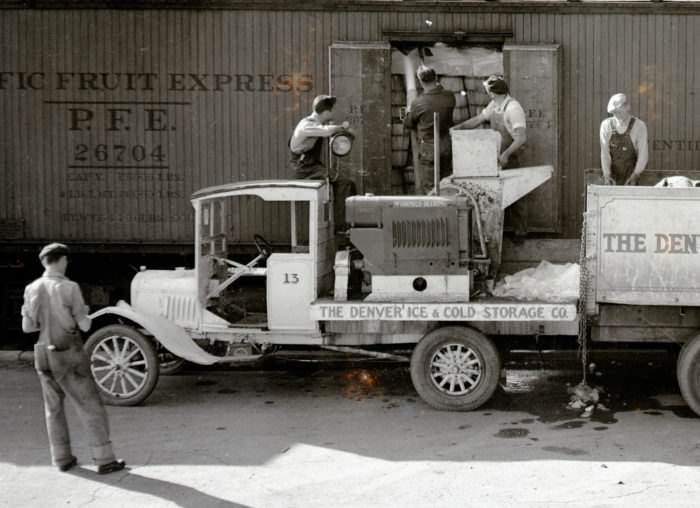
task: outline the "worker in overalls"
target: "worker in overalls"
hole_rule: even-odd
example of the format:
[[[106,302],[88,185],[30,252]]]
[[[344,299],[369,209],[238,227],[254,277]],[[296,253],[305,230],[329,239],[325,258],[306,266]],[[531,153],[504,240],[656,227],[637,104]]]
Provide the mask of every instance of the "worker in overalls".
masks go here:
[[[333,114],[336,98],[328,95],[318,95],[313,102],[313,112],[298,123],[289,141],[290,157],[290,165],[297,179],[306,179],[323,180],[329,177],[334,195],[334,219],[336,231],[342,232],[346,231],[345,212],[345,198],[356,194],[356,187],[353,181],[338,175],[330,175],[322,159],[324,140],[349,129],[349,125],[347,121],[340,125],[332,124]]]
[[[648,137],[646,124],[641,120],[631,115],[627,98],[625,94],[620,93],[612,96],[609,101],[607,110],[612,116],[601,123],[600,134],[601,156],[601,165],[603,177],[606,184],[615,185],[635,185],[648,164]]]
[[[486,123],[490,123],[490,128],[500,133],[502,138],[501,151],[499,162],[502,169],[512,169],[520,167],[519,155],[523,150],[527,140],[526,129],[526,117],[523,107],[509,93],[509,88],[503,77],[492,75],[483,84],[491,100],[485,109],[478,115],[457,125],[452,129],[471,129],[476,128]],[[527,234],[527,207],[524,200],[518,200],[508,208],[514,235],[513,240],[515,244],[521,244]]]
[[[68,426],[64,409],[64,401],[66,394],[71,399],[88,435],[94,461],[100,475],[122,470],[125,466],[124,461],[115,459],[109,435],[109,426],[106,412],[91,374],[89,360],[84,350],[78,329],[87,332],[92,325],[79,286],[65,277],[69,252],[68,247],[57,242],[42,248],[39,257],[45,269],[43,276],[30,284],[25,289],[22,310],[22,328],[25,333],[39,332],[39,339],[34,348],[35,364],[42,389],[47,429],[53,463],[62,471],[67,471],[77,465],[77,459],[72,453]]]

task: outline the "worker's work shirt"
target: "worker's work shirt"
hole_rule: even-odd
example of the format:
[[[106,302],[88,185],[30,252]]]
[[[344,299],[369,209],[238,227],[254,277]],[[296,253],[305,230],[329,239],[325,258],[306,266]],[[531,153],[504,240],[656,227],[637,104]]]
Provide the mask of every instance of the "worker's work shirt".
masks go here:
[[[315,146],[319,138],[325,137],[329,137],[329,133],[333,133],[337,126],[331,125],[325,125],[321,123],[317,115],[314,112],[313,114],[301,120],[297,125],[290,140],[289,145],[291,152],[298,155],[311,151]]]
[[[419,141],[430,143],[434,142],[434,113],[439,113],[439,132],[441,138],[446,138],[453,123],[453,114],[456,104],[456,100],[453,93],[445,90],[442,86],[439,85],[433,89],[425,92],[420,95],[412,102],[410,110],[404,120],[404,125],[410,129],[416,130]]]
[[[502,122],[502,126],[512,139],[508,142],[505,138],[503,141],[502,150],[505,150],[511,144],[515,134],[515,129],[527,127],[525,111],[519,102],[509,95],[508,95],[501,104],[497,104],[493,99],[482,112],[480,116],[483,122],[491,122],[493,130],[498,130]]]
[[[626,132],[630,122],[634,119],[634,124],[629,134],[637,154],[648,151],[648,136],[646,124],[640,119],[635,117],[631,117],[628,123],[623,126],[618,126],[618,120],[614,117],[609,117],[601,123],[600,134],[600,139],[601,145],[609,148],[610,140],[614,133],[622,135]]]
[[[29,284],[24,290],[24,304],[21,311],[22,317],[29,320],[34,326],[34,331],[40,331],[39,343],[52,344],[60,348],[72,346],[75,341],[80,339],[77,329],[78,323],[88,316],[89,309],[85,303],[78,285],[61,274],[46,270],[42,277]]]
[[[615,117],[611,117],[601,122],[600,136],[601,149],[610,153],[611,146],[610,143],[614,134],[623,135],[628,134],[635,151],[637,158],[641,158],[648,159],[648,133],[646,124],[640,119],[632,116],[626,126],[618,125],[618,121]],[[631,129],[628,128],[633,119],[634,121]]]

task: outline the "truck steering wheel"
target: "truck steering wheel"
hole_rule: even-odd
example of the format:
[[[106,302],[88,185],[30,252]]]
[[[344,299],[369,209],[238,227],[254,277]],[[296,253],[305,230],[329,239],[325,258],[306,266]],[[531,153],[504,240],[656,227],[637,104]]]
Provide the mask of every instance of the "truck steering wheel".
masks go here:
[[[265,258],[267,258],[271,255],[272,251],[272,247],[260,234],[254,234],[254,242],[257,249],[260,255],[261,255]]]

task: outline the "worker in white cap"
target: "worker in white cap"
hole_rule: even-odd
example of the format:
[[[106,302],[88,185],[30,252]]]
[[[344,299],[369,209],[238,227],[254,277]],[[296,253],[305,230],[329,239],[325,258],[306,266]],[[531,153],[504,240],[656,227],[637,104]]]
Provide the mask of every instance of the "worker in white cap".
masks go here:
[[[42,248],[39,258],[45,269],[42,277],[29,284],[25,289],[22,310],[22,328],[25,333],[39,332],[39,339],[34,348],[36,368],[42,389],[47,430],[53,463],[62,471],[68,471],[77,465],[77,458],[72,454],[71,442],[64,406],[66,394],[72,401],[76,411],[84,425],[98,473],[105,474],[122,470],[125,466],[124,461],[116,459],[112,447],[107,415],[91,373],[90,362],[84,349],[79,330],[88,331],[92,323],[79,286],[64,275],[68,264],[69,249],[65,244],[53,243]]]
[[[340,124],[333,124],[333,112],[337,98],[329,95],[319,95],[313,100],[312,109],[312,114],[304,118],[297,124],[289,141],[290,157],[291,168],[294,172],[296,178],[303,179],[330,180],[334,196],[334,225],[337,232],[344,232],[346,228],[345,217],[345,198],[356,194],[356,186],[354,181],[337,174],[331,179],[322,159],[324,139],[330,138],[336,134],[349,130],[349,125],[347,121]]]
[[[627,96],[621,92],[612,96],[609,101],[607,110],[612,116],[603,121],[600,128],[601,160],[602,173],[606,184],[615,185],[635,185],[648,164],[648,137],[646,124],[638,118],[631,115]]]

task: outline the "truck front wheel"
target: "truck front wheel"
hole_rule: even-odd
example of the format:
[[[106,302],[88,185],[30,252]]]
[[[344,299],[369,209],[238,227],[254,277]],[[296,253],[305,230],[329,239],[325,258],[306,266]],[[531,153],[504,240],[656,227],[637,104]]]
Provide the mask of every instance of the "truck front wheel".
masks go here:
[[[86,342],[85,348],[90,359],[90,369],[103,399],[107,404],[121,406],[133,406],[141,403],[151,394],[156,385],[159,374],[159,363],[153,343],[137,330],[129,326],[121,325],[109,325],[93,333]]]
[[[412,355],[410,368],[413,385],[423,400],[433,408],[441,410],[464,411],[474,410],[488,401],[498,386],[500,376],[501,364],[499,354],[492,341],[480,332],[467,327],[451,326],[434,330],[425,336],[417,345]]]
[[[696,414],[700,415],[700,334],[686,343],[683,347],[678,358],[677,365],[677,378],[682,395],[687,404]]]

